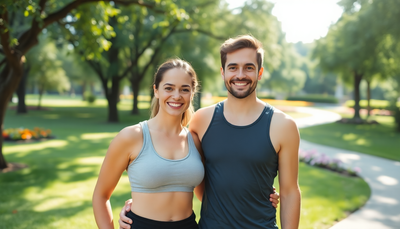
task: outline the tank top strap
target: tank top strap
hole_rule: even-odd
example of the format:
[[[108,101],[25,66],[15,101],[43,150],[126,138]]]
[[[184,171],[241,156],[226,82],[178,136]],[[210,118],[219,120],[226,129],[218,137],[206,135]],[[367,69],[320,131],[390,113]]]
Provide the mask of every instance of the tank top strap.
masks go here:
[[[224,101],[222,101],[216,104],[214,114],[215,114],[213,118],[218,120],[220,119],[224,119],[223,110],[224,112]]]
[[[185,127],[184,127],[187,133],[188,144],[189,148],[189,153],[190,155],[191,151],[197,149],[194,143],[193,137],[192,136],[189,130]]]
[[[139,123],[142,128],[143,136],[143,146],[147,146],[151,139],[151,138],[147,122],[147,120],[146,120],[144,121],[143,121]]]
[[[266,102],[266,107],[264,109],[263,115],[265,114],[267,128],[268,132],[270,129],[271,122],[274,111],[274,107],[267,103]]]

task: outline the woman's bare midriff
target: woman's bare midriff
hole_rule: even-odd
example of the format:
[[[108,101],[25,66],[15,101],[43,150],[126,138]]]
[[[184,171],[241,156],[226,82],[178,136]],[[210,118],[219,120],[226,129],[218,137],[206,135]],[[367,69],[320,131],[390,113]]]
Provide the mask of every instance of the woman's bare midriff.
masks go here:
[[[151,193],[145,193],[131,192],[132,200],[131,211],[137,215],[146,218],[159,221],[179,221],[188,218],[192,214],[192,210],[193,192],[173,192]]]

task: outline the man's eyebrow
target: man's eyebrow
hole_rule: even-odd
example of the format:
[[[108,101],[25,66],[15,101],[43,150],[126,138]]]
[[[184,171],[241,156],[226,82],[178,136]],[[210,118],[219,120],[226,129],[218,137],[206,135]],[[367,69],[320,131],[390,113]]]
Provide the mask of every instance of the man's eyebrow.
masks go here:
[[[229,63],[227,66],[227,67],[232,66],[236,66],[239,64],[235,63]],[[255,67],[257,66],[253,63],[248,63],[244,64],[247,66],[250,65]]]
[[[250,65],[255,67],[257,66],[253,63],[247,63],[244,65]]]

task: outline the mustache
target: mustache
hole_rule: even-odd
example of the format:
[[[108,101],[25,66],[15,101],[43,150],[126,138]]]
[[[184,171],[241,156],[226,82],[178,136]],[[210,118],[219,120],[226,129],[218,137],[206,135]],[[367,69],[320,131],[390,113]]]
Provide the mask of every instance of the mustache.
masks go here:
[[[234,78],[229,81],[231,83],[238,82],[243,82],[250,83],[253,81],[249,79],[244,79]]]

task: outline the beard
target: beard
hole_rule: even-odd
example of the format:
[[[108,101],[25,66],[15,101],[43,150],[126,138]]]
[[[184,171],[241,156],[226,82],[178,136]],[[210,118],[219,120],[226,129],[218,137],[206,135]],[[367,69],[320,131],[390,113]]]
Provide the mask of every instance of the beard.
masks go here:
[[[227,82],[225,80],[225,84],[226,88],[230,94],[231,94],[236,98],[241,99],[245,98],[254,92],[257,86],[258,81],[254,82],[253,81],[248,79],[240,80],[236,78],[235,78]],[[241,91],[235,90],[231,87],[231,84],[235,82],[236,81],[246,82],[250,84],[250,87],[246,90]]]

